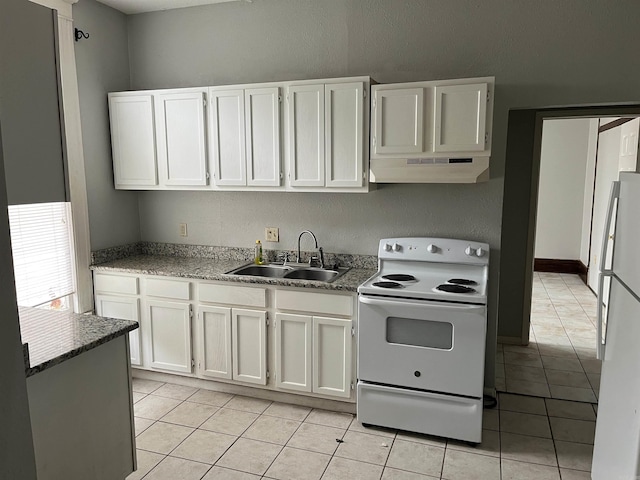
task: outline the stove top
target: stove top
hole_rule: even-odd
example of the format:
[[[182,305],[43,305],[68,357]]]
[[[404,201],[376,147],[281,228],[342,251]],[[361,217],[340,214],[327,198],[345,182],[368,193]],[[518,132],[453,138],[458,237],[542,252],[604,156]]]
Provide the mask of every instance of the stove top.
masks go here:
[[[395,238],[381,240],[379,248],[379,263],[378,272],[357,288],[360,295],[373,295],[422,300],[430,300],[482,304],[486,304],[486,293],[488,274],[489,248],[487,244],[461,240],[433,238]]]

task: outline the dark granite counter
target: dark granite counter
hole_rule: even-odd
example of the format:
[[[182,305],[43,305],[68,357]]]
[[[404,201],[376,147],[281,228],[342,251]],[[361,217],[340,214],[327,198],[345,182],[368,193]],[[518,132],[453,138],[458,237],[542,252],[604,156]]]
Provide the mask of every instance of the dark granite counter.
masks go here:
[[[229,275],[225,273],[248,263],[246,260],[236,260],[195,257],[152,255],[135,255],[95,265],[91,267],[94,271],[109,272],[115,272],[188,278],[193,279],[223,281],[250,284],[260,284],[341,291],[356,292],[358,286],[374,274],[377,270],[368,268],[353,268],[331,283],[315,281],[236,275]]]
[[[84,352],[90,350],[130,331],[138,328],[138,323],[133,321],[121,320],[90,315],[76,314],[69,312],[20,307],[19,312],[22,341],[27,344],[28,360],[25,364],[27,377],[59,364]]]

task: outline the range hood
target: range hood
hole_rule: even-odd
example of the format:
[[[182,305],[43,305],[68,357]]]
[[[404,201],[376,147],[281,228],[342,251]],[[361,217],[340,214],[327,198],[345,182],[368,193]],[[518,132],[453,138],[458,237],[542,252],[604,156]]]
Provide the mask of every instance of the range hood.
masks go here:
[[[370,159],[370,182],[381,183],[477,183],[489,181],[489,157],[448,157],[444,158],[426,157],[424,158]]]

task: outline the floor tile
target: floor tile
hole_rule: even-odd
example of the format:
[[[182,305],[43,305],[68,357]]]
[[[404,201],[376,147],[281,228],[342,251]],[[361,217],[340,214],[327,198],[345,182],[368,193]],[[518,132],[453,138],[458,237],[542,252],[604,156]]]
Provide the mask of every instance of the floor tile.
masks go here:
[[[303,421],[308,415],[312,409],[308,407],[274,402],[264,411],[264,415],[268,415],[299,421]]]
[[[505,364],[519,365],[533,367],[542,367],[540,356],[536,354],[523,353],[517,352],[509,352],[505,351],[504,354]]]
[[[590,472],[560,468],[561,478],[563,480],[591,480],[591,476]]]
[[[527,435],[546,438],[551,438],[551,432],[547,415],[536,415],[501,410],[500,413],[500,432],[516,433],[523,435]]]
[[[557,466],[555,450],[553,441],[549,439],[502,432],[500,436],[501,444],[501,458],[519,461],[529,463],[533,463],[553,466]]]
[[[216,465],[259,475],[263,475],[270,465],[283,448],[277,445],[244,438],[239,438],[218,461]]]
[[[185,400],[189,397],[193,395],[198,389],[191,387],[174,384],[167,383],[154,391],[154,395],[171,398],[179,400]]]
[[[321,480],[370,480],[380,478],[383,470],[382,466],[347,459],[333,456]]]
[[[442,469],[443,461],[446,449],[402,440],[396,440],[393,445],[386,466],[394,468],[432,476],[439,476]]]
[[[256,420],[242,435],[242,437],[283,445],[287,443],[301,423],[296,421],[278,417],[272,417],[264,415]]]
[[[323,410],[313,409],[305,420],[305,422],[329,426],[337,428],[348,429],[352,421],[355,417],[351,414],[334,412]]]
[[[155,421],[153,420],[143,418],[139,417],[134,417],[135,433],[136,437],[152,425]]]
[[[147,394],[133,391],[132,394],[132,399],[133,403],[137,403],[140,400],[147,396]]]
[[[270,478],[281,480],[319,480],[322,476],[331,459],[330,455],[287,447],[285,447],[268,469],[265,475]]]
[[[164,383],[151,380],[144,379],[138,378],[132,378],[132,391],[141,393],[148,394],[153,392],[159,388],[164,385]]]
[[[554,440],[559,440],[579,443],[592,444],[594,443],[595,433],[595,421],[590,421],[570,419],[554,417],[550,417],[549,419]]]
[[[453,440],[449,440],[447,443],[447,449],[451,449],[486,455],[500,457],[500,435],[498,431],[483,430],[482,435],[482,442],[478,445],[470,445],[465,442],[460,442]]]
[[[500,480],[500,459],[492,457],[470,453],[447,449],[444,459],[444,464],[442,472],[442,479],[453,480]]]
[[[200,480],[209,469],[209,465],[178,458],[170,457],[166,457],[143,479],[148,480]]]
[[[503,351],[515,352],[529,354],[537,354],[538,352],[537,344],[534,342],[530,342],[529,345],[523,346],[525,345],[514,345],[504,344]]]
[[[525,366],[517,365],[505,364],[505,373],[507,381],[513,380],[529,382],[543,383],[547,382],[544,369],[542,368]]]
[[[394,438],[396,435],[396,430],[382,427],[370,426],[364,426],[355,418],[349,426],[349,431],[354,431],[362,433],[366,433],[374,435],[377,435],[389,438]]]
[[[545,401],[541,398],[538,398],[521,395],[516,395],[505,393],[501,393],[499,396],[499,409],[508,411],[541,415],[546,415]]]
[[[219,407],[185,401],[171,411],[161,419],[164,422],[193,427],[199,427],[203,423],[217,411]]]
[[[567,358],[556,357],[546,356],[541,356],[542,362],[545,369],[562,370],[569,371],[584,372],[579,360],[575,359]]]
[[[228,393],[212,391],[210,390],[200,389],[187,399],[188,401],[193,402],[206,404],[220,407],[225,405],[227,402],[233,398],[233,395]]]
[[[149,395],[135,404],[134,405],[134,415],[137,417],[145,418],[153,420],[158,420],[175,408],[181,403],[179,400],[161,397],[153,395]]]
[[[381,465],[384,465],[391,449],[393,440],[375,435],[347,431],[337,449],[335,455],[339,457]]]
[[[126,480],[140,480],[161,461],[164,459],[164,455],[159,454],[138,449],[136,452],[137,460],[137,470],[133,472],[133,473],[126,477]]]
[[[523,381],[509,380],[506,383],[506,392],[511,393],[527,395],[543,397],[551,397],[549,386],[545,383],[535,383]]]
[[[545,372],[547,379],[548,385],[555,385],[585,388],[592,388],[585,373],[581,372],[554,370],[546,369]]]
[[[595,421],[596,417],[592,408],[591,404],[587,403],[555,399],[545,399],[548,413],[550,417],[556,417],[569,418],[583,420],[591,420]]]
[[[502,459],[501,466],[502,476],[502,480],[560,480],[560,476],[558,467],[534,464],[514,461],[515,460]]]
[[[581,362],[583,368],[586,373],[592,373],[601,374],[601,360],[595,359],[582,359]]]
[[[555,441],[559,466],[562,467],[575,470],[590,471],[591,467],[593,451],[593,445],[582,444],[570,442],[559,441]]]
[[[240,436],[258,417],[257,414],[235,410],[231,410],[224,407],[217,411],[206,421],[198,428],[236,436]]]
[[[188,427],[160,422],[156,422],[136,438],[136,443],[138,448],[145,450],[163,454],[168,454],[195,430]]]
[[[385,467],[383,473],[381,480],[432,480],[435,478],[439,478],[441,477],[428,476],[412,472],[405,471],[388,467]]]
[[[496,378],[495,381],[495,387],[497,391],[502,391],[500,392],[506,391],[506,383],[505,378]]]
[[[549,387],[552,397],[561,399],[579,401],[583,402],[596,403],[597,399],[592,389],[590,388],[582,388],[551,385]]]
[[[236,441],[237,437],[210,431],[202,430],[196,430],[171,452],[171,456],[182,458],[212,465],[219,459],[232,444]]]
[[[396,436],[396,440],[401,440],[435,446],[441,447],[445,447],[447,443],[447,439],[439,437],[411,432],[399,431]],[[491,430],[498,430],[498,420],[497,411],[495,411],[495,429]],[[485,411],[483,418],[483,424],[486,417],[487,419],[487,411]]]
[[[341,440],[346,431],[332,427],[307,423],[303,423],[296,431],[287,444],[287,446],[298,448],[331,455],[335,452],[339,444],[336,440]]]
[[[482,429],[499,431],[499,411],[496,409],[483,409]],[[400,438],[400,434],[398,434],[398,438]]]
[[[225,404],[226,408],[260,414],[263,413],[272,402],[267,400],[260,399],[242,396],[235,396]]]
[[[548,344],[543,344],[539,345],[539,351],[541,355],[548,356],[552,356],[573,358],[573,359],[577,358],[577,354],[572,344],[567,345],[555,343],[550,343]]]
[[[258,480],[261,478],[259,475],[255,475],[245,472],[238,471],[225,468],[217,466],[214,466],[203,478],[202,480]]]

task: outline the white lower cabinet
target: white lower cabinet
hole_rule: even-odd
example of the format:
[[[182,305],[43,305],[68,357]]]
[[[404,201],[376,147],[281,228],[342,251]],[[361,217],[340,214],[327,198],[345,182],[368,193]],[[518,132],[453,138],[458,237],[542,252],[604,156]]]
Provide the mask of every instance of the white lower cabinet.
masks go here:
[[[308,392],[312,391],[312,316],[276,313],[275,322],[275,375],[277,388]]]
[[[147,311],[146,324],[142,326],[148,330],[143,334],[147,337],[149,357],[149,366],[153,368],[184,373],[192,373],[191,324],[191,308],[190,303],[172,302],[157,300],[146,300]]]
[[[352,348],[353,339],[352,320],[321,317],[313,317],[313,392],[316,393],[347,398],[351,397],[353,355]]]
[[[266,311],[239,309],[233,308],[232,313],[232,341],[233,375],[234,380],[264,385],[267,383],[267,370]]]
[[[208,306],[200,306],[198,311],[196,333],[198,340],[198,373],[206,377],[232,379],[231,316],[231,308]]]
[[[95,294],[95,305],[97,315],[112,318],[140,322],[139,314],[140,310],[139,299],[134,297],[124,297],[109,295]],[[138,366],[142,365],[140,338],[140,330],[136,329],[129,333],[130,343],[130,354],[131,364]]]

